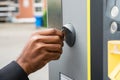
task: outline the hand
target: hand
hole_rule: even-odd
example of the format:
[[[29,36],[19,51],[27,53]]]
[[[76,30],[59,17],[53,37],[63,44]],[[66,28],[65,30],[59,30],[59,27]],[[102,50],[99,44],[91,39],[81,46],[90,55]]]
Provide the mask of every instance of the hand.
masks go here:
[[[20,57],[18,58],[16,62],[21,66],[28,75],[33,72],[34,72],[39,69],[41,68],[50,61],[52,60],[56,60],[59,59],[62,52],[63,42],[63,37],[64,37],[62,32],[56,29],[44,29],[46,30],[41,30],[37,32],[36,32],[33,34],[32,35],[29,40],[24,49],[23,50],[23,51]]]

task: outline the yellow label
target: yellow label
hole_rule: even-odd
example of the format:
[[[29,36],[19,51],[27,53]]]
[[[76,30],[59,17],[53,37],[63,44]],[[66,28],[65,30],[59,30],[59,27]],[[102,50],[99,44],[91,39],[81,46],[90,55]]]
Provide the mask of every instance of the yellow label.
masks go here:
[[[112,41],[108,41],[108,75],[111,80],[120,80],[120,40],[110,40]]]

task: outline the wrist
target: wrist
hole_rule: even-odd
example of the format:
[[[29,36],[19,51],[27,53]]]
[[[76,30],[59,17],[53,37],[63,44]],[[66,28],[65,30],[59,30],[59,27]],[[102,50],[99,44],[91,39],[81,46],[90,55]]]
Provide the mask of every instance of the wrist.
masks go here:
[[[16,61],[18,64],[27,74],[28,76],[30,73],[28,63],[19,59],[16,60]]]

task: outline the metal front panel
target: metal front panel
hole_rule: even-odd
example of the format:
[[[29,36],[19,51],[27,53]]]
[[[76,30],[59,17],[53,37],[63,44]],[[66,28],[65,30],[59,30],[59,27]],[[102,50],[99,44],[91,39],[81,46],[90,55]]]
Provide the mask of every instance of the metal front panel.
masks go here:
[[[85,0],[64,0],[62,1],[63,17],[63,24],[65,24],[69,23],[73,24],[74,27],[76,32],[76,41],[74,46],[72,47],[70,47],[65,43],[62,56],[61,56],[60,60],[56,61],[52,61],[49,65],[49,73],[50,71],[49,75],[50,75],[49,79],[52,80],[60,80],[60,73],[61,73],[69,77],[74,80],[87,80],[87,20],[86,22],[87,16],[87,11],[86,9],[87,5],[87,1]],[[55,27],[54,24],[55,24],[57,20],[53,20],[55,19],[51,20],[54,22],[49,22],[49,26],[51,26]],[[48,11],[54,12],[51,8],[48,8]],[[50,2],[50,1],[54,1],[52,0],[48,0],[48,6]],[[48,14],[48,18],[50,18],[50,12]],[[62,25],[58,26],[59,27]],[[50,7],[49,5],[48,7]],[[52,14],[51,16],[53,16]],[[50,9],[52,10],[49,10]],[[62,19],[62,16],[61,17]]]
[[[116,42],[116,40],[119,42],[120,40],[120,29],[119,31],[120,25],[119,27],[120,21],[120,11],[119,12],[117,16],[115,17],[112,16],[112,10],[114,6],[117,6],[119,10],[120,10],[120,4],[120,0],[105,0],[104,3],[105,1],[104,6],[104,36],[103,40],[104,38],[104,44],[103,42],[104,46],[103,48],[104,50],[104,57],[103,55],[104,63],[104,71],[103,69],[104,73],[103,71],[104,75],[104,80],[109,80],[109,79],[107,78],[110,78],[110,75],[119,64],[120,60],[120,55],[119,54],[115,54],[113,53],[112,55],[109,49],[110,46],[108,45],[110,45],[109,42],[113,42],[113,46],[114,45],[119,45],[119,43],[117,43],[118,44],[114,43],[114,41]],[[114,33],[111,31],[111,24],[114,22],[116,22],[118,26],[117,32],[116,30]],[[113,80],[117,80],[118,79],[115,79]],[[115,12],[116,14],[116,9]],[[118,57],[119,59],[117,59]],[[118,69],[117,71],[119,71]],[[110,79],[111,80],[113,79]]]
[[[91,37],[91,43],[90,47],[91,51],[91,80],[111,80],[108,78],[111,78],[113,80],[109,75],[112,71],[116,70],[117,65],[119,67],[120,60],[120,52],[119,53],[119,54],[115,54],[113,55],[108,52],[110,52],[109,48],[108,41],[115,41],[114,45],[116,45],[116,41],[114,40],[117,40],[117,45],[120,45],[120,5],[120,0],[90,0],[91,6],[91,26],[90,31],[91,29],[91,34],[90,39]],[[87,0],[63,0],[62,3],[63,15],[62,17],[61,15],[61,20],[63,16],[63,23],[63,24],[72,23],[74,26],[76,33],[76,42],[74,46],[72,47],[67,46],[67,45],[65,42],[64,51],[60,59],[61,60],[51,62],[49,66],[50,72],[50,80],[60,80],[60,73],[64,74],[65,75],[71,79],[76,80],[87,80],[87,56],[87,47],[88,49],[87,42],[87,18],[87,12],[86,8],[87,4]],[[120,72],[120,68],[118,68],[117,68],[118,73]],[[117,58],[119,59],[115,62],[115,63],[111,61],[115,61]],[[113,59],[110,57],[108,56],[112,56],[115,58]],[[120,46],[118,47],[118,51],[120,51],[120,49],[119,48]],[[119,77],[120,77],[120,76],[116,75]],[[117,5],[117,9],[116,7]],[[117,24],[117,28],[116,26]]]
[[[57,29],[61,29],[62,25],[63,27],[62,14],[62,0],[47,0],[48,5],[47,3],[48,7],[47,5],[48,9],[48,27],[57,28]]]

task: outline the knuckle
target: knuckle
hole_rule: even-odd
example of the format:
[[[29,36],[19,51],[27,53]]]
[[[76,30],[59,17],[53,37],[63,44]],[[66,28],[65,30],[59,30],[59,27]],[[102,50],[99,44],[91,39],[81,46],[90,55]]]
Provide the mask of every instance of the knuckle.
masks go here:
[[[38,36],[32,36],[31,40],[32,39],[34,41],[38,40]]]
[[[58,55],[54,58],[54,60],[58,60],[59,59],[61,55],[60,54]]]
[[[57,36],[55,37],[56,41],[60,42],[61,41],[59,36]]]
[[[43,41],[41,36],[37,35],[33,35],[35,36],[32,36],[31,40],[35,42],[42,42]]]
[[[44,43],[37,43],[35,44],[36,48],[36,52],[37,51],[45,53],[45,48]]]
[[[58,48],[61,49],[62,49],[62,45],[60,44],[58,44]]]
[[[45,48],[45,44],[40,43],[42,44],[40,46],[39,44],[39,49],[42,50],[46,49]]]
[[[52,28],[51,31],[51,33],[55,34],[56,33],[56,29],[54,28]]]

